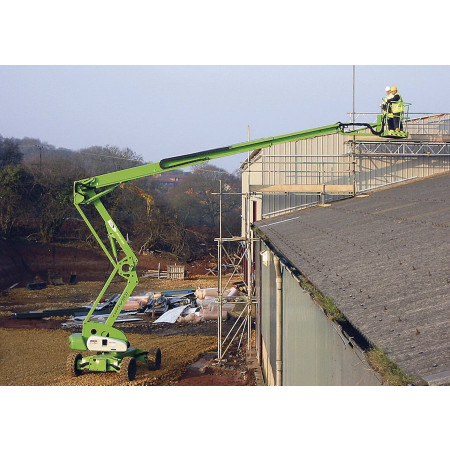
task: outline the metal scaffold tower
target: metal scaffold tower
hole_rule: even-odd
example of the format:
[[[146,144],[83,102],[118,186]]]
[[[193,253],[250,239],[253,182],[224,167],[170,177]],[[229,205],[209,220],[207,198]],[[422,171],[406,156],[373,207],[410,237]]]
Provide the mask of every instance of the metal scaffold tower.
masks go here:
[[[251,350],[252,320],[258,305],[254,294],[255,290],[253,260],[253,244],[254,240],[253,231],[250,226],[250,222],[247,220],[243,236],[223,237],[222,218],[222,195],[244,195],[248,198],[250,194],[222,192],[222,181],[220,181],[219,200],[219,237],[215,239],[218,251],[218,305],[217,334],[218,340],[217,357],[220,362],[234,341],[238,340],[238,350],[241,346],[245,331],[247,336],[247,349]],[[224,312],[231,303],[235,306],[237,316],[233,325],[225,337],[223,336],[222,319]],[[230,297],[225,294],[233,284],[234,289],[239,289],[239,295]],[[236,277],[239,281],[233,282]],[[250,205],[249,200],[245,204]]]

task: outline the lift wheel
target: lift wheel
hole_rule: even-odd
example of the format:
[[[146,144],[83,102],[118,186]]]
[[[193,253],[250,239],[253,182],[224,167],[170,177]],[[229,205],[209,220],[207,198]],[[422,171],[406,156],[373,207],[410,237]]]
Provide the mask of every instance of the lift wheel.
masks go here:
[[[161,366],[161,363],[162,357],[160,348],[151,348],[145,358],[145,361],[149,370],[159,370]]]
[[[66,371],[69,376],[75,377],[81,375],[83,372],[83,370],[78,368],[78,361],[82,360],[82,355],[78,353],[77,354],[71,353],[73,354],[69,354],[66,363]]]
[[[124,357],[122,360],[120,368],[120,374],[119,372],[120,378],[124,381],[130,381],[134,380],[136,375],[137,367],[136,359],[133,357]]]

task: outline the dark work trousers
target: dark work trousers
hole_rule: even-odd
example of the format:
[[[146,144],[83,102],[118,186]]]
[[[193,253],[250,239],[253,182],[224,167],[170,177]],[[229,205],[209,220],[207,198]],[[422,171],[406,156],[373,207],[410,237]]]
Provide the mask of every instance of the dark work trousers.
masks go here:
[[[388,119],[388,130],[398,130],[396,129],[402,130],[403,128],[402,124],[400,122],[400,117],[399,115],[395,115],[394,117]]]

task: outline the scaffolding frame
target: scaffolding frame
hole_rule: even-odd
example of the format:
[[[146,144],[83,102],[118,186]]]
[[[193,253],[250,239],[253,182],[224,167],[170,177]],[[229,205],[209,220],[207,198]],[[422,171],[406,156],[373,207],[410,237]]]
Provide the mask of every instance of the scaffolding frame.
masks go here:
[[[355,142],[355,150],[358,156],[389,156],[394,155],[417,156],[421,155],[426,156],[436,155],[439,156],[450,156],[450,142],[400,142],[396,143],[388,142],[368,142]]]
[[[240,349],[245,332],[247,332],[247,350],[251,351],[252,321],[252,315],[253,309],[257,315],[258,301],[255,295],[255,288],[253,256],[255,239],[251,225],[251,221],[247,220],[243,236],[223,237],[222,218],[222,195],[236,195],[245,196],[247,208],[246,217],[250,218],[251,199],[252,193],[230,193],[222,191],[222,179],[220,185],[219,193],[215,193],[219,198],[219,237],[215,239],[217,243],[218,273],[218,296],[217,301],[218,305],[217,328],[217,359],[221,361],[230,348],[232,343],[239,339],[237,350]],[[228,303],[244,305],[228,333],[224,338],[222,323],[223,306]],[[229,288],[232,280],[237,274],[241,277],[241,282],[245,288],[245,292],[241,295],[232,297],[234,301],[230,302],[230,298],[224,295],[225,291]],[[232,253],[229,247],[230,243],[240,245],[241,255]],[[242,270],[245,262],[247,279],[246,280]],[[224,273],[231,266],[231,273]]]

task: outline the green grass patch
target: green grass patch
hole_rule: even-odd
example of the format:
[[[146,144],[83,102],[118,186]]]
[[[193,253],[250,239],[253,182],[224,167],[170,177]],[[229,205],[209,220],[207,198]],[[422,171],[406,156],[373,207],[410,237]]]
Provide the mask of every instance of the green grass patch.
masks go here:
[[[311,294],[312,298],[322,307],[329,317],[330,319],[343,324],[347,322],[346,318],[343,314],[337,307],[331,298],[322,294],[306,277],[300,274],[296,274],[300,281],[300,285]]]
[[[406,374],[394,363],[387,357],[383,350],[377,347],[376,347],[366,352],[366,358],[373,369],[380,374],[384,385],[395,386],[403,386],[411,384],[424,384],[419,380],[411,377]]]

